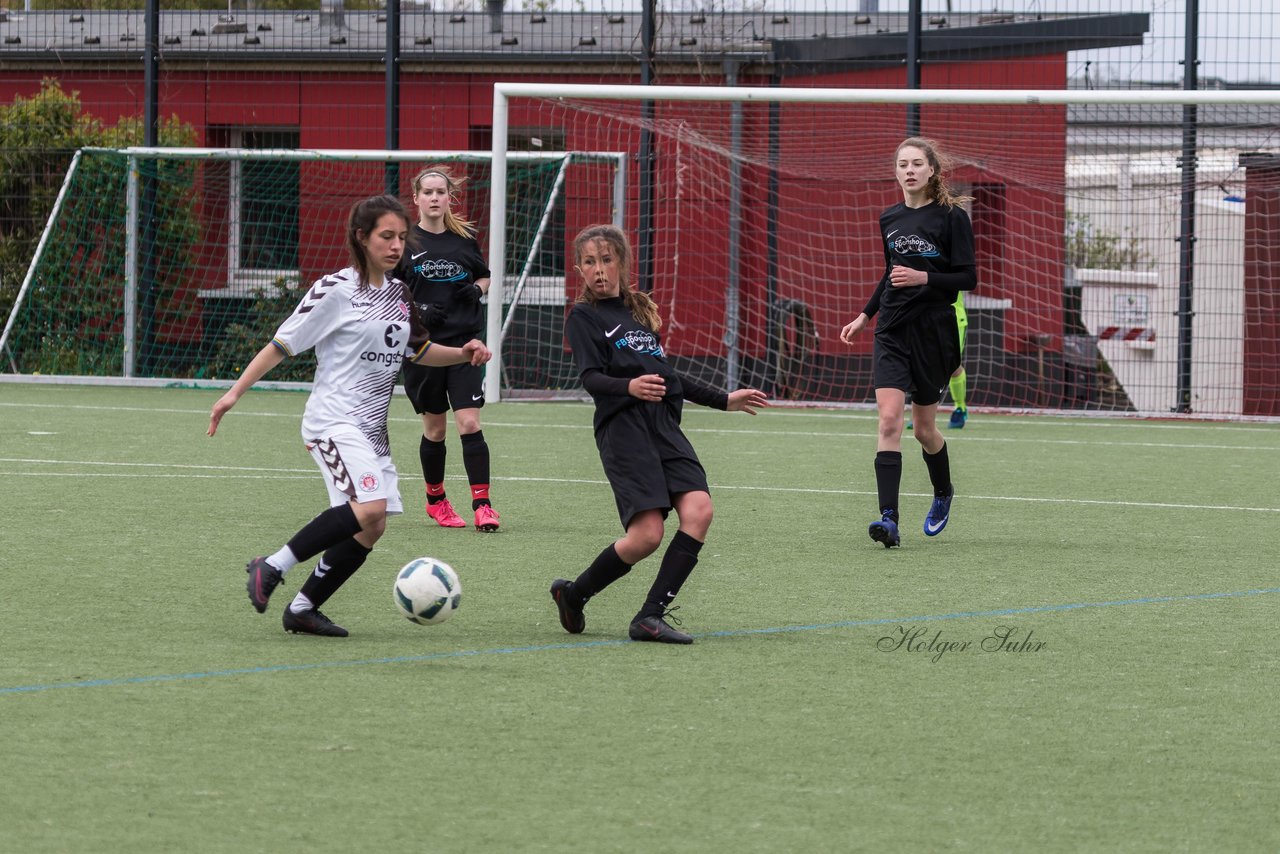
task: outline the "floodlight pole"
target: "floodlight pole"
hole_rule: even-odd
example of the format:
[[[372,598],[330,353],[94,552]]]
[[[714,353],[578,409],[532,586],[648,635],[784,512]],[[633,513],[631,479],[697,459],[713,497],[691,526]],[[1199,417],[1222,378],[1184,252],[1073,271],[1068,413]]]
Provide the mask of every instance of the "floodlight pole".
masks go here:
[[[386,132],[385,147],[389,150],[398,150],[400,133],[400,41],[401,7],[400,0],[386,0],[385,98],[385,126]],[[384,181],[386,194],[399,197],[399,162],[389,161],[384,166]]]

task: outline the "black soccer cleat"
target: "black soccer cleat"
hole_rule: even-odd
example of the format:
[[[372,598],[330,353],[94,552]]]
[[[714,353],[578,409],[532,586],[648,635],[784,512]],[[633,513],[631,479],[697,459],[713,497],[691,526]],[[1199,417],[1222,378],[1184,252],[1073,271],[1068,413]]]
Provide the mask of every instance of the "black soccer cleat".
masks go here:
[[[558,608],[560,623],[567,632],[574,634],[582,633],[585,629],[584,603],[571,591],[572,583],[565,579],[557,579],[551,584],[550,593]]]
[[[287,607],[284,612],[282,622],[285,630],[293,633],[337,637],[347,637],[349,633],[345,628],[334,623],[316,608],[296,613]]]
[[[248,574],[247,587],[249,599],[258,613],[264,613],[267,608],[269,599],[273,591],[283,581],[283,573],[268,563],[265,557],[256,557],[247,564],[246,569]]]
[[[639,617],[630,624],[629,631],[629,638],[634,641],[649,641],[676,644],[692,644],[694,640],[691,636],[670,626],[663,618],[665,614],[660,616]]]

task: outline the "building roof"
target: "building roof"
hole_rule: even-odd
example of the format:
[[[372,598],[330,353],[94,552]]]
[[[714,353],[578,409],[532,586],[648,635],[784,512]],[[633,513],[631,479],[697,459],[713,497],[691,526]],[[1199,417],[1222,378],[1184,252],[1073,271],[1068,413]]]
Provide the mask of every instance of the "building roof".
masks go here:
[[[906,13],[661,12],[656,21],[656,61],[670,64],[730,60],[804,72],[900,65],[906,52]],[[595,64],[638,63],[641,49],[640,12],[447,12],[406,5],[400,17],[401,61],[535,65],[585,61]],[[382,63],[387,27],[386,13],[329,9],[306,12],[278,11],[163,11],[159,17],[161,61],[298,62],[341,60]],[[921,59],[969,60],[1062,53],[1071,50],[1141,44],[1150,22],[1147,14],[974,13],[928,16],[921,35]],[[0,66],[140,61],[145,35],[143,11],[60,11],[0,11]]]

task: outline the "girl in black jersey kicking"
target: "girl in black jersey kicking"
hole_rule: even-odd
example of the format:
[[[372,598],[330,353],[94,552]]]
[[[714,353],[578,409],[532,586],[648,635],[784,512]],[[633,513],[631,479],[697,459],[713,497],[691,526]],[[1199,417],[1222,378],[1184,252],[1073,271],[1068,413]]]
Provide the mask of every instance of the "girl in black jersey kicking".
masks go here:
[[[694,638],[666,623],[674,599],[695,566],[714,513],[705,472],[680,426],[683,399],[722,410],[754,413],[769,402],[764,393],[751,387],[725,393],[678,374],[666,360],[657,331],[662,324],[654,301],[629,283],[631,251],[624,233],[613,225],[596,225],[583,230],[574,241],[576,267],[584,286],[566,321],[566,333],[585,389],[595,401],[594,432],[606,476],[612,488],[625,535],[602,551],[590,566],[573,581],[558,579],[550,586],[563,628],[573,634],[585,630],[585,603],[658,549],[664,536],[665,518],[674,507],[680,524],[662,559],[656,580],[628,629],[631,640],[689,644]]]
[[[921,446],[935,495],[923,526],[926,536],[936,536],[947,524],[954,493],[946,444],[936,424],[937,405],[950,377],[961,363],[955,304],[957,293],[976,287],[974,243],[970,220],[962,205],[970,199],[953,194],[945,181],[943,161],[933,141],[914,137],[902,141],[895,152],[895,174],[904,198],[879,216],[887,268],[862,313],[842,329],[841,339],[849,344],[879,311],[873,347],[873,376],[879,419],[875,470],[881,518],[869,524],[869,536],[887,548],[899,545],[899,493],[902,463],[901,444],[906,394],[912,393],[912,431]]]

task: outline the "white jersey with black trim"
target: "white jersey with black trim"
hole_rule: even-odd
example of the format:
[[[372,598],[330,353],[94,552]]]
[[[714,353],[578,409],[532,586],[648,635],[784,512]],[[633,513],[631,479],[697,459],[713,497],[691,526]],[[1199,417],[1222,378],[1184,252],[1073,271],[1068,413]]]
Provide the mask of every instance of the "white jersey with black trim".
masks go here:
[[[388,409],[402,361],[410,351],[410,309],[405,297],[408,291],[399,280],[388,277],[382,287],[360,287],[357,270],[349,267],[317,280],[275,334],[272,342],[291,357],[314,347],[317,363],[313,388],[306,405],[302,425],[303,440],[308,442],[356,428],[367,437],[378,455],[390,455],[387,421]]]

